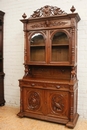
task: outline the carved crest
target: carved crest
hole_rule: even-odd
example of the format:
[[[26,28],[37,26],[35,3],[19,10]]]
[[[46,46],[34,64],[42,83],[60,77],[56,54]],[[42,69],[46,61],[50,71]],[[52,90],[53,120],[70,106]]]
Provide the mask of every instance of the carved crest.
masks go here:
[[[31,16],[30,18],[34,18],[43,17],[54,16],[58,15],[62,15],[67,14],[59,8],[55,6],[54,7],[52,6],[47,5],[43,7],[42,7],[39,9],[38,9],[35,11],[34,12]]]

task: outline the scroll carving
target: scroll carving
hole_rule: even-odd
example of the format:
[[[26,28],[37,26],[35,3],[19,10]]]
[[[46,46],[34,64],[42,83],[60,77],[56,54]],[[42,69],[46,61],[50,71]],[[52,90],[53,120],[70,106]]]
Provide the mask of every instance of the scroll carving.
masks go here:
[[[39,9],[38,9],[35,11],[34,12],[31,16],[30,18],[34,18],[43,17],[54,16],[67,14],[59,8],[55,6],[56,7],[45,5],[47,6],[42,7]]]

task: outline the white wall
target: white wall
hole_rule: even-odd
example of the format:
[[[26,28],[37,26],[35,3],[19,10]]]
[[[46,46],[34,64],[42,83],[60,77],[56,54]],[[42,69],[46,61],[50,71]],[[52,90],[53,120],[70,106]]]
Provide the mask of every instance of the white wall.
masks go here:
[[[39,0],[14,0],[0,0],[0,10],[4,11],[5,12],[4,23],[4,62],[5,82],[5,95],[6,105],[17,106],[19,106],[20,98],[19,84],[18,79],[22,78],[24,72],[23,61],[23,52],[24,52],[23,48],[24,44],[23,45],[24,40],[23,36],[23,27],[21,22],[19,20],[23,17],[21,17],[24,12],[26,13],[28,17],[33,13],[33,11],[37,9],[46,5],[56,6],[61,8],[63,10],[68,13],[70,13],[70,9],[72,5],[74,5],[76,9],[76,12],[78,12],[81,18],[81,20],[78,24],[78,73],[79,85],[78,104],[78,113],[79,113],[81,117],[87,118],[87,0],[44,0],[45,1]]]

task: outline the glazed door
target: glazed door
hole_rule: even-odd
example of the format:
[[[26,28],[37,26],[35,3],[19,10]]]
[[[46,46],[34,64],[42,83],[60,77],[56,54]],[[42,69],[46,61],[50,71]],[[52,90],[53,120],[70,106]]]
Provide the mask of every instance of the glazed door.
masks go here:
[[[47,50],[46,45],[46,39],[45,35],[47,35],[42,32],[37,32],[39,31],[35,32],[34,31],[30,33],[32,34],[29,35],[28,42],[28,48],[27,46],[28,50],[28,59],[29,63],[37,64],[41,63],[45,64],[43,63],[46,63],[46,48]]]
[[[51,31],[49,31],[50,35],[50,39],[49,37],[50,41],[50,63],[55,64],[65,64],[63,65],[68,64],[66,65],[70,64],[70,54],[71,56],[70,51],[71,46],[69,45],[71,45],[70,41],[69,34],[63,30],[56,30],[58,31],[53,31],[51,35]]]
[[[34,64],[64,64],[69,65],[71,62],[71,40],[70,35],[67,31],[61,30],[55,30],[57,31],[51,30],[44,30],[46,31],[38,32],[39,31],[35,32],[34,31],[29,34],[28,43],[27,49],[28,47],[27,54],[29,55],[27,55],[29,63],[29,64],[33,63]]]

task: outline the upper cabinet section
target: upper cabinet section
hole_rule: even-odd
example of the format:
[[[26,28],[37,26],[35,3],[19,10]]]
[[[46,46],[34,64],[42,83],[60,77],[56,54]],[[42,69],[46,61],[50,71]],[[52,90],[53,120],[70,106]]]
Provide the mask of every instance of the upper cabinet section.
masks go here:
[[[76,64],[77,64],[77,24],[80,20],[78,13],[74,13],[75,9],[72,5],[72,8],[70,9],[72,13],[70,14],[68,14],[60,9],[61,8],[45,5],[47,6],[41,7],[43,8],[37,9],[28,19],[25,13],[22,15],[23,19],[21,19],[21,23],[22,22],[24,26],[23,26],[25,41],[24,56],[24,60],[25,64],[32,64],[39,65],[37,64],[52,65],[67,65],[72,66]]]

